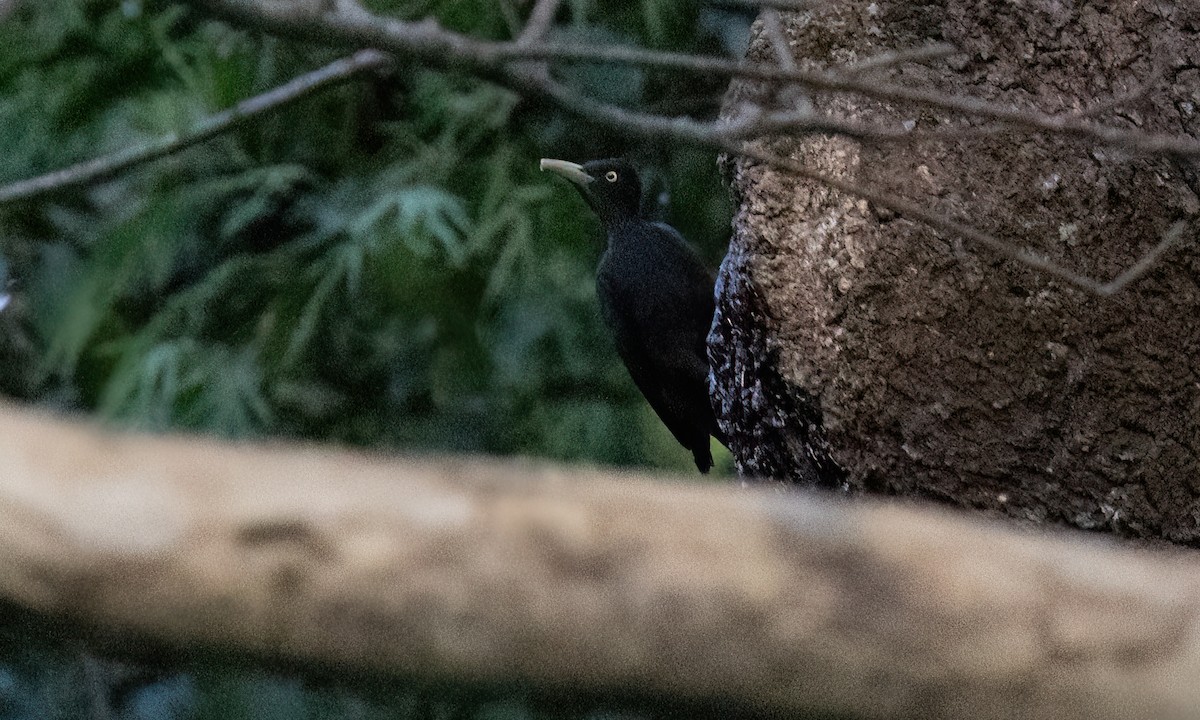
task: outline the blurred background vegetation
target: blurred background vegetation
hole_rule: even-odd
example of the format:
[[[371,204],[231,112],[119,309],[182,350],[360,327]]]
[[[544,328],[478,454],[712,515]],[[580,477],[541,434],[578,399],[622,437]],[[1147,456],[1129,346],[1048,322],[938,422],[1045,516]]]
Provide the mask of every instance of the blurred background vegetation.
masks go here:
[[[391,73],[326,91],[215,140],[93,186],[0,207],[0,292],[13,295],[0,317],[0,393],[23,401],[95,415],[140,429],[193,431],[237,438],[271,436],[398,450],[477,452],[693,471],[689,454],[675,443],[629,381],[602,326],[594,297],[593,270],[601,248],[599,225],[571,189],[536,170],[540,156],[580,160],[624,154],[642,166],[649,210],[679,227],[716,267],[728,235],[730,207],[710,152],[633,140],[489,84],[401,65]],[[178,6],[153,0],[23,0],[0,27],[0,185],[190,128],[197,120],[333,60],[335,51],[238,30]],[[751,19],[743,12],[670,0],[569,0],[560,14],[559,38],[741,56]],[[713,116],[723,82],[627,68],[577,65],[560,69],[560,77],[588,94],[635,108]],[[25,652],[0,671],[0,716],[78,718],[84,685],[53,669],[59,661],[30,662]],[[511,39],[528,11],[528,0],[377,0],[371,9],[405,18],[435,17],[451,28],[488,38]],[[238,694],[215,680],[184,716],[265,717],[228,698]],[[26,702],[14,687],[54,695],[55,681],[63,685],[55,703]],[[304,717],[374,716],[312,709],[333,705],[316,701]]]
[[[231,437],[282,436],[377,447],[513,454],[687,470],[691,464],[629,382],[600,323],[592,276],[601,247],[599,226],[569,186],[537,172],[539,156],[584,160],[623,153],[643,167],[651,211],[677,225],[717,265],[728,233],[729,207],[710,152],[636,142],[485,83],[402,66],[385,78],[354,83],[310,98],[250,126],[91,188],[0,208],[0,248],[13,279],[14,301],[0,325],[0,390],[9,396],[100,415],[140,429],[185,429]],[[207,115],[289,80],[338,56],[329,50],[239,31],[168,3],[27,0],[0,27],[0,184],[186,129]],[[736,15],[660,0],[632,3],[568,2],[561,34],[594,41],[713,51],[745,29]],[[631,68],[575,66],[561,74],[580,90],[633,107],[684,109],[712,115],[721,87]],[[379,2],[376,10],[414,19],[432,14],[450,27],[482,37],[510,38],[528,10],[518,0]]]

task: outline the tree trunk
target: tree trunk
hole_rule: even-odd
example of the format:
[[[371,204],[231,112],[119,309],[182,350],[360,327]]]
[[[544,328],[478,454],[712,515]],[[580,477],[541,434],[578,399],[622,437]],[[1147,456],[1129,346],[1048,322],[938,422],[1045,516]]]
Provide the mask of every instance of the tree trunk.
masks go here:
[[[711,340],[715,397],[742,473],[865,491],[926,497],[1019,517],[1190,544],[1200,543],[1200,282],[1200,254],[1193,248],[1200,182],[1196,164],[1141,156],[1067,137],[1038,135],[1004,126],[974,136],[960,131],[985,124],[928,108],[827,95],[811,98],[818,111],[945,135],[935,141],[862,143],[824,136],[775,139],[763,148],[982,228],[1017,247],[1027,247],[1088,277],[1110,280],[1154,246],[1172,223],[1188,219],[1184,240],[1139,281],[1112,297],[1101,297],[816,183],[739,159],[728,167],[738,209],[730,253],[720,273],[718,314]],[[1054,114],[1090,108],[1104,125],[1200,135],[1200,6],[1190,3],[920,1],[822,5],[822,10],[785,16],[785,32],[800,65],[846,62],[934,41],[952,42],[963,53],[928,67],[907,65],[883,71],[902,83]],[[760,99],[761,89],[745,82],[731,87],[726,112]],[[770,44],[759,34],[751,57],[771,61]],[[1104,107],[1104,100],[1141,90],[1136,98]]]

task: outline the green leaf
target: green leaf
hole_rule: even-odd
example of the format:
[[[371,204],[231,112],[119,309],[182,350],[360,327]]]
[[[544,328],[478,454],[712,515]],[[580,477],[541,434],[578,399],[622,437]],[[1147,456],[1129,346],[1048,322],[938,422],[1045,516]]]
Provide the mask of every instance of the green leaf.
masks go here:
[[[470,228],[471,222],[461,199],[443,190],[428,186],[416,186],[386,193],[369,206],[350,224],[350,235],[360,238],[367,237],[380,229],[384,222],[390,220],[390,228],[411,251],[422,257],[431,257],[438,249],[453,266],[460,266],[465,259],[466,249],[463,236]]]

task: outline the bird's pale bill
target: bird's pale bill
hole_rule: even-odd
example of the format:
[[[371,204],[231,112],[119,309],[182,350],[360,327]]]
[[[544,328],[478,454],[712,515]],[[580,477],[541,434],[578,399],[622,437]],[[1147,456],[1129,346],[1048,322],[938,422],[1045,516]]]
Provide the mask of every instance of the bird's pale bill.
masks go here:
[[[564,160],[544,158],[540,160],[539,166],[542,171],[549,171],[559,175],[572,182],[579,185],[585,185],[595,179],[585,171],[581,165]]]
[[[7,306],[11,300],[11,296],[7,294],[0,294],[0,312],[2,312]]]

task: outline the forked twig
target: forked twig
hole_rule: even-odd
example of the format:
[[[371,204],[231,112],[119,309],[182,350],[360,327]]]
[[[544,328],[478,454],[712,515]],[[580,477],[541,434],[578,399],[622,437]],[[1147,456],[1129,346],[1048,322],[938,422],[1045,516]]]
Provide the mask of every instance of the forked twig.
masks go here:
[[[213,138],[258,117],[326,88],[345,82],[365,72],[378,70],[388,64],[389,58],[384,54],[371,50],[361,50],[351,56],[340,59],[257,96],[245,100],[228,109],[205,118],[187,132],[170,134],[145,144],[93,159],[0,187],[0,204],[7,203],[86,184],[109,178],[131,168],[181,151]]]

